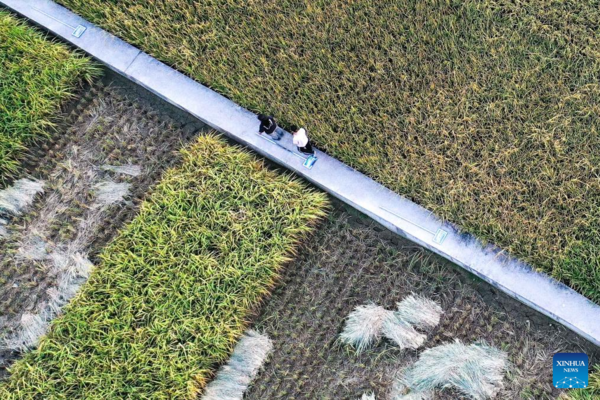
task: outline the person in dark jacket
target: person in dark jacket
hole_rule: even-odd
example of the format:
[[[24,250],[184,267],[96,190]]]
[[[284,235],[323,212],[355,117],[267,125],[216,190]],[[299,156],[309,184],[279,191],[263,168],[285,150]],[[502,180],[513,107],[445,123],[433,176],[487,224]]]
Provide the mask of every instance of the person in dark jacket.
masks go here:
[[[268,116],[263,114],[258,114],[258,118],[260,122],[259,133],[264,133],[270,136],[274,140],[281,140],[281,133],[277,129],[277,124],[275,120],[272,116]]]

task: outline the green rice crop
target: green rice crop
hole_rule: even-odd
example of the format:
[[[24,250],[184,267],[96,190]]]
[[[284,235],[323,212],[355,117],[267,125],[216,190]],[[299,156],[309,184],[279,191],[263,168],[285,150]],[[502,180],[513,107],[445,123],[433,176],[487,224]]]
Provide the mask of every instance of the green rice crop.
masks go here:
[[[10,379],[0,388],[3,399],[39,398],[106,399],[141,398],[166,399],[194,398],[218,366],[226,360],[257,308],[273,287],[280,270],[293,254],[299,242],[323,215],[327,202],[326,196],[309,188],[294,178],[271,171],[254,156],[209,134],[184,151],[182,165],[168,171],[141,208],[140,213],[101,254],[101,261],[79,293],[66,308],[64,315],[55,320],[48,335],[41,340],[38,348],[12,366]]]
[[[46,38],[45,35],[21,22],[7,12],[0,10],[0,188],[16,175],[19,168],[19,162],[26,148],[41,138],[47,137],[52,131],[56,116],[62,103],[71,96],[76,87],[84,80],[90,81],[100,72],[89,60],[72,51],[66,46]]]
[[[285,127],[294,124],[306,125],[317,146],[461,227],[531,263],[600,303],[600,92],[600,34],[600,9],[597,1],[510,0],[384,0],[280,1],[172,0],[168,1],[136,0],[58,0],[66,6],[248,108],[273,114]]]
[[[587,389],[577,390],[569,390],[566,395],[564,399],[571,400],[595,400],[600,398],[600,367],[598,366],[593,370],[595,371],[590,371],[589,380],[589,385]]]

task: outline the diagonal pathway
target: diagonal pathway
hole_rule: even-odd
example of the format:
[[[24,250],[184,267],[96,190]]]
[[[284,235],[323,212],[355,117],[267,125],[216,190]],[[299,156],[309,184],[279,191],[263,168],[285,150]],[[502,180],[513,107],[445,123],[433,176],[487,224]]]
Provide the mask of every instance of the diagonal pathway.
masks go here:
[[[294,172],[377,221],[392,231],[413,241],[457,264],[513,297],[578,333],[596,345],[600,345],[600,307],[564,285],[545,275],[536,272],[529,266],[504,254],[493,246],[484,247],[476,238],[459,232],[453,225],[441,221],[425,209],[393,192],[337,160],[316,149],[318,160],[312,169],[305,168],[303,159],[291,150],[289,133],[282,140],[283,147],[256,134],[259,125],[254,114],[99,28],[73,13],[49,0],[0,0],[0,3],[24,16],[91,55],[112,69],[194,116],[238,142]]]

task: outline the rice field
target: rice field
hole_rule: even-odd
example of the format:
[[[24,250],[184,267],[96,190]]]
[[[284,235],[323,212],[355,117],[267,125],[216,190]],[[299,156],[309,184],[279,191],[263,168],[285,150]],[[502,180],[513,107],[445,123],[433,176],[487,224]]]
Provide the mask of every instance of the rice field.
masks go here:
[[[297,180],[270,170],[254,156],[210,134],[182,150],[182,165],[169,170],[143,204],[137,216],[101,253],[100,260],[87,282],[52,325],[49,334],[41,339],[37,348],[13,365],[9,379],[0,388],[4,398],[84,398],[89,399],[136,398],[193,398],[204,386],[218,365],[226,360],[251,317],[274,286],[280,270],[295,252],[298,243],[324,214],[327,201],[323,194],[313,191]]]
[[[23,157],[27,148],[48,137],[53,133],[57,115],[62,106],[85,81],[90,82],[100,72],[89,60],[74,52],[66,46],[46,38],[44,34],[20,21],[5,11],[0,9],[0,189],[18,175]]]
[[[575,390],[570,392],[568,396],[565,397],[569,400],[594,400],[600,398],[600,366],[596,366],[593,370],[590,367],[589,384],[589,390]]]
[[[281,2],[273,0],[245,3],[217,0],[200,2],[189,0],[172,1],[126,0],[111,3],[101,0],[58,0],[62,4],[248,108],[272,114],[287,128],[292,124],[306,126],[317,146],[480,238],[493,243],[557,278],[591,299],[600,303],[599,211],[600,99],[599,7],[596,1],[521,1],[495,0],[445,1],[386,0]]]
[[[469,398],[596,399],[600,383],[597,348],[414,245],[339,203],[315,234],[311,234],[329,206],[326,197],[292,177],[269,168],[252,154],[229,144],[189,119],[179,124],[132,99],[148,95],[130,85],[126,90],[95,84],[76,105],[64,131],[53,126],[61,119],[60,106],[82,82],[94,79],[99,71],[82,57],[68,53],[82,63],[76,80],[26,81],[24,88],[48,87],[50,81],[65,84],[63,96],[48,113],[37,138],[26,139],[14,160],[27,159],[27,167],[7,162],[6,187],[0,182],[0,394],[7,398],[232,398],[465,399]],[[582,113],[582,104],[597,107],[566,78],[596,70],[594,62],[581,64],[579,71],[565,70],[563,48],[582,45],[585,51],[568,57],[597,57],[592,42],[577,40],[585,29],[570,31],[570,43],[555,42],[553,58],[546,58],[548,30],[540,29],[535,43],[518,23],[509,36],[507,21],[527,21],[534,30],[537,15],[556,34],[566,22],[549,12],[556,4],[536,8],[502,2],[431,3],[431,11],[418,4],[381,3],[381,11],[370,2],[266,3],[273,15],[258,15],[258,2],[247,5],[250,15],[234,4],[217,0],[199,6],[185,1],[146,6],[147,2],[109,4],[99,12],[95,0],[85,5],[125,37],[137,34],[175,65],[257,111],[278,111],[277,118],[287,124],[318,117],[321,123],[313,133],[322,146],[400,191],[438,204],[434,207],[471,222],[473,232],[481,228],[481,210],[501,204],[508,211],[518,202],[521,221],[532,218],[530,200],[560,188],[556,196],[536,205],[540,229],[558,241],[556,249],[584,248],[591,243],[583,235],[563,248],[559,231],[545,230],[549,223],[575,222],[578,231],[577,213],[593,204],[595,192],[595,135],[582,145],[583,119],[594,134],[596,119]],[[591,362],[590,390],[565,392],[552,387],[551,359],[554,352],[587,352]],[[587,249],[566,264],[562,253],[541,267],[586,292],[560,269],[566,266],[587,275],[597,260]],[[181,39],[157,13],[162,7],[201,28],[175,51],[161,47]],[[482,68],[513,61],[534,48],[540,52],[518,60],[533,70],[505,81]],[[504,197],[522,178],[549,177],[554,162],[569,169],[515,199]],[[513,231],[511,215],[491,224],[514,247],[523,250],[512,238],[536,233],[528,223]],[[475,74],[484,93],[463,90],[462,105],[453,104],[456,85]],[[467,43],[483,54],[495,48],[495,62],[461,59]],[[559,114],[539,128],[533,124],[549,111],[524,103],[532,97]],[[544,80],[536,89],[526,85],[546,73],[562,79],[553,89]],[[129,22],[134,18],[147,24],[163,24],[162,38]],[[256,23],[267,23],[277,17],[297,24],[266,26],[265,32],[253,32]],[[579,27],[594,23],[593,12],[565,21]],[[441,63],[443,74],[425,62],[439,60],[446,50],[456,64]],[[214,60],[191,61],[200,42]],[[504,107],[502,125],[485,101],[495,96],[493,104]],[[500,152],[506,164],[485,159],[511,140],[517,141]],[[217,7],[246,19],[232,26]],[[374,57],[392,51],[388,62],[403,68],[394,71]],[[495,174],[488,198],[480,197],[491,169]],[[413,173],[418,156],[437,160]],[[573,154],[575,142],[581,158],[570,162],[556,147]],[[552,109],[568,85],[573,98]],[[473,162],[472,150],[481,158],[466,174],[460,162]],[[240,41],[240,53],[229,57],[229,40]],[[406,75],[401,86],[380,86],[399,77],[399,71]],[[444,146],[432,139],[433,132],[446,132]],[[0,42],[0,54],[22,48]],[[456,196],[462,199],[465,211],[447,203]],[[284,95],[292,81],[298,83],[293,97]],[[249,55],[250,39],[259,42],[253,58]],[[528,169],[523,167],[532,155],[542,157]],[[236,61],[241,54],[248,58],[243,71]],[[301,77],[290,76],[293,58]],[[340,42],[330,41],[342,30],[348,31]],[[457,126],[452,112],[465,112]],[[468,18],[470,27],[462,26],[457,16]],[[538,250],[521,256],[535,261]],[[33,31],[6,15],[21,30]],[[584,187],[592,194],[591,201],[580,192]],[[535,122],[520,120],[527,111]],[[590,97],[598,87],[588,84]],[[440,183],[452,190],[438,192]],[[598,289],[592,278],[587,287]],[[482,39],[480,32],[496,34]],[[541,59],[545,68],[534,69]],[[505,48],[506,43],[525,47]]]
[[[56,133],[39,147],[35,146],[28,151],[22,177],[0,192],[0,380],[6,375],[6,369],[28,349],[35,348],[39,339],[47,330],[49,324],[89,277],[90,266],[96,263],[99,252],[138,211],[140,203],[165,170],[180,161],[178,149],[208,129],[191,118],[156,108],[135,93],[134,86],[113,78],[111,73],[104,72],[102,80],[82,91],[80,98],[71,104],[72,111],[59,121]]]
[[[273,343],[273,351],[243,397],[248,400],[279,399],[359,399],[372,393],[375,399],[433,399],[437,400],[498,399],[551,400],[572,392],[552,388],[552,357],[557,352],[586,352],[592,366],[598,365],[600,349],[586,343],[560,326],[538,315],[481,282],[476,281],[444,261],[410,242],[393,235],[371,220],[335,202],[335,209],[315,235],[305,242],[299,255],[284,272],[282,281],[251,328],[268,336]],[[404,347],[382,330],[383,322],[391,311],[405,321],[409,321],[423,338],[415,347]],[[366,347],[359,348],[346,340],[349,326],[359,327],[360,334],[351,337],[376,337]],[[587,391],[587,399],[595,399],[593,392]],[[363,319],[365,308],[371,318]]]

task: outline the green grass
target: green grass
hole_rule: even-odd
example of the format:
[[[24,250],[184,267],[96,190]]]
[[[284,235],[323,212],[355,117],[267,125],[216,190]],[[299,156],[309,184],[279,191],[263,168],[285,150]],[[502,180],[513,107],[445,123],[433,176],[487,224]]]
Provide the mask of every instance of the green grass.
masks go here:
[[[290,123],[305,125],[319,147],[463,228],[529,262],[600,304],[600,118],[600,33],[600,11],[598,1],[433,0],[426,2],[411,0],[308,1],[298,2],[269,0],[245,3],[222,0],[197,1],[103,0],[59,0],[73,10],[252,110],[271,113],[287,127]]]
[[[218,365],[226,360],[253,313],[272,288],[280,270],[293,254],[299,242],[323,215],[328,202],[325,195],[314,191],[295,179],[269,170],[256,157],[213,136],[207,136],[184,151],[182,165],[167,172],[152,194],[144,203],[139,214],[101,254],[101,261],[86,284],[65,310],[65,314],[54,322],[48,335],[42,339],[37,350],[30,352],[13,366],[10,378],[0,389],[3,398],[112,399],[132,398],[175,399],[194,398]]]
[[[52,131],[57,113],[62,103],[71,96],[76,87],[84,80],[91,81],[94,76],[98,75],[99,70],[91,64],[90,60],[75,53],[66,46],[47,39],[45,35],[21,22],[6,12],[0,9],[0,188],[18,174],[21,159],[25,150],[41,138],[47,137]]]
[[[566,392],[567,394],[566,398],[570,400],[596,400],[600,398],[600,366],[598,366],[593,370],[596,372],[590,371],[589,379],[589,389],[583,390],[570,390]]]

